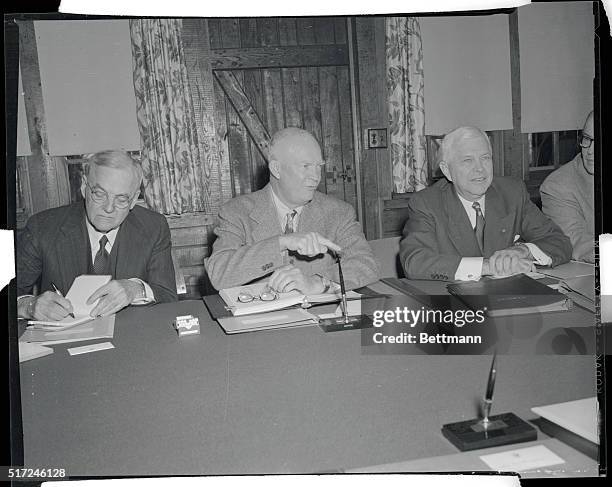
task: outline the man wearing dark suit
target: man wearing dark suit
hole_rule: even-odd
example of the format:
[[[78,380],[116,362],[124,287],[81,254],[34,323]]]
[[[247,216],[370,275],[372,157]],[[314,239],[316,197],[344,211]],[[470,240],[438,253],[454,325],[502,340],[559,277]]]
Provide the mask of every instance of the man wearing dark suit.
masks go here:
[[[501,277],[530,271],[534,265],[555,266],[570,260],[572,250],[570,241],[553,222],[546,217],[530,200],[523,181],[507,177],[493,177],[491,147],[487,135],[479,129],[472,127],[460,127],[447,134],[442,141],[440,168],[446,177],[429,188],[414,194],[409,201],[409,214],[400,243],[400,257],[407,276],[414,279],[455,280],[476,280],[485,275]]]
[[[219,212],[219,223],[215,231],[217,237],[212,254],[205,264],[213,287],[220,289],[237,286],[267,277],[269,287],[280,292],[297,290],[307,295],[337,290],[339,279],[337,266],[329,251],[341,252],[343,275],[348,289],[367,285],[378,279],[378,265],[355,217],[355,212],[349,204],[316,191],[321,176],[322,156],[318,142],[309,132],[297,128],[287,128],[275,133],[270,145],[270,183],[260,191],[240,196],[226,203]]]
[[[32,216],[17,239],[17,268],[18,312],[21,317],[40,320],[60,320],[73,311],[71,303],[64,297],[76,277],[82,274],[112,275],[112,280],[94,292],[88,300],[89,304],[99,300],[91,312],[92,316],[106,316],[132,304],[175,301],[177,297],[171,253],[171,244],[169,228],[163,216],[136,205],[142,178],[142,169],[127,153],[119,151],[105,151],[90,156],[85,166],[81,190],[85,201],[44,211]],[[30,294],[37,283],[40,294],[35,296]]]

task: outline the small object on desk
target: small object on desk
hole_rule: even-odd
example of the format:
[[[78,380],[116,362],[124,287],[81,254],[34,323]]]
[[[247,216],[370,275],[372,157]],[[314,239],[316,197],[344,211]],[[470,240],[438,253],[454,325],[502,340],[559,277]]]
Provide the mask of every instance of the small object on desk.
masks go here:
[[[497,371],[495,354],[493,358],[488,378],[486,391],[483,402],[483,418],[447,424],[442,426],[442,434],[461,451],[466,451],[508,444],[530,441],[537,439],[537,431],[530,425],[512,413],[507,413],[490,416],[493,400],[493,395]]]
[[[71,348],[67,349],[68,353],[72,356],[77,355],[98,351],[110,349],[115,348],[111,342],[103,342],[100,343]]]
[[[185,336],[189,335],[200,334],[200,326],[198,318],[191,315],[184,315],[180,316],[177,316],[173,323],[173,325],[177,332],[179,337]]]
[[[497,453],[479,456],[481,460],[494,470],[501,471],[521,472],[567,463],[544,445],[537,445],[529,447]]]
[[[339,277],[341,292],[341,305],[342,315],[338,317],[326,318],[320,319],[319,325],[322,330],[326,332],[332,332],[353,329],[358,329],[369,328],[373,326],[373,321],[369,316],[360,314],[350,316],[347,301],[347,294],[345,288],[345,284],[342,271],[340,254],[336,253],[336,260],[338,265]]]

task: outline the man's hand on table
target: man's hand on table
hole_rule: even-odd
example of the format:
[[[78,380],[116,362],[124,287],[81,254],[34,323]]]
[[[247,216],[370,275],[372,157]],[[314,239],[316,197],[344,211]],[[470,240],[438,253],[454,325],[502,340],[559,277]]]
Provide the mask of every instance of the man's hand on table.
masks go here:
[[[100,299],[90,313],[91,317],[106,316],[115,313],[129,305],[135,300],[143,296],[144,291],[143,286],[140,282],[126,279],[120,280],[113,280],[96,290],[88,299],[86,303],[89,305]]]
[[[489,259],[483,259],[482,276],[488,275],[496,277],[506,277],[521,273],[526,273],[532,271],[534,266],[534,260],[528,247],[524,245],[516,245],[493,253]]]
[[[18,305],[18,315],[30,319],[41,321],[59,321],[63,319],[73,312],[73,308],[70,301],[54,291],[47,291],[37,296],[30,296],[20,299]]]
[[[288,265],[276,270],[271,276],[268,282],[268,287],[277,292],[288,292],[294,290],[300,291],[304,294],[318,294],[324,291],[325,286],[321,278],[317,275],[311,276],[307,276],[298,268],[292,265]]]
[[[338,253],[341,249],[338,245],[326,238],[315,232],[309,232],[307,233],[292,233],[279,236],[279,242],[281,250],[289,250],[294,251],[301,255],[312,257],[325,253],[330,249]]]

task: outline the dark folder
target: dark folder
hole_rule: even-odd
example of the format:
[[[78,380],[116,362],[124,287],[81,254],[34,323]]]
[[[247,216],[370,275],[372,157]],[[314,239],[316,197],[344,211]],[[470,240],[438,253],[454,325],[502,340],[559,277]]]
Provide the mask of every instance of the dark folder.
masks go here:
[[[523,274],[497,279],[491,278],[484,278],[479,281],[447,284],[448,291],[459,298],[473,310],[484,310],[488,315],[493,317],[557,311],[566,311],[572,307],[572,301],[565,295]]]

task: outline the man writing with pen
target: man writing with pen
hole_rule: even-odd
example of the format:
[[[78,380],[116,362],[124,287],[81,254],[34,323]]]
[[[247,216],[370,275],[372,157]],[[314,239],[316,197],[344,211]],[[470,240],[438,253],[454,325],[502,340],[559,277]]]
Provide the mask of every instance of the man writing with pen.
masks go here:
[[[90,155],[84,168],[81,190],[84,200],[65,206],[44,211],[32,216],[23,231],[18,232],[16,246],[18,302],[19,317],[48,321],[59,321],[73,312],[72,305],[64,296],[70,288],[75,278],[83,274],[111,275],[112,280],[95,291],[88,299],[88,304],[96,303],[91,312],[91,316],[107,316],[129,305],[173,301],[177,298],[169,228],[163,216],[136,204],[142,178],[142,168],[127,153],[120,151],[105,151]],[[40,290],[37,295],[31,294],[35,286]]]

